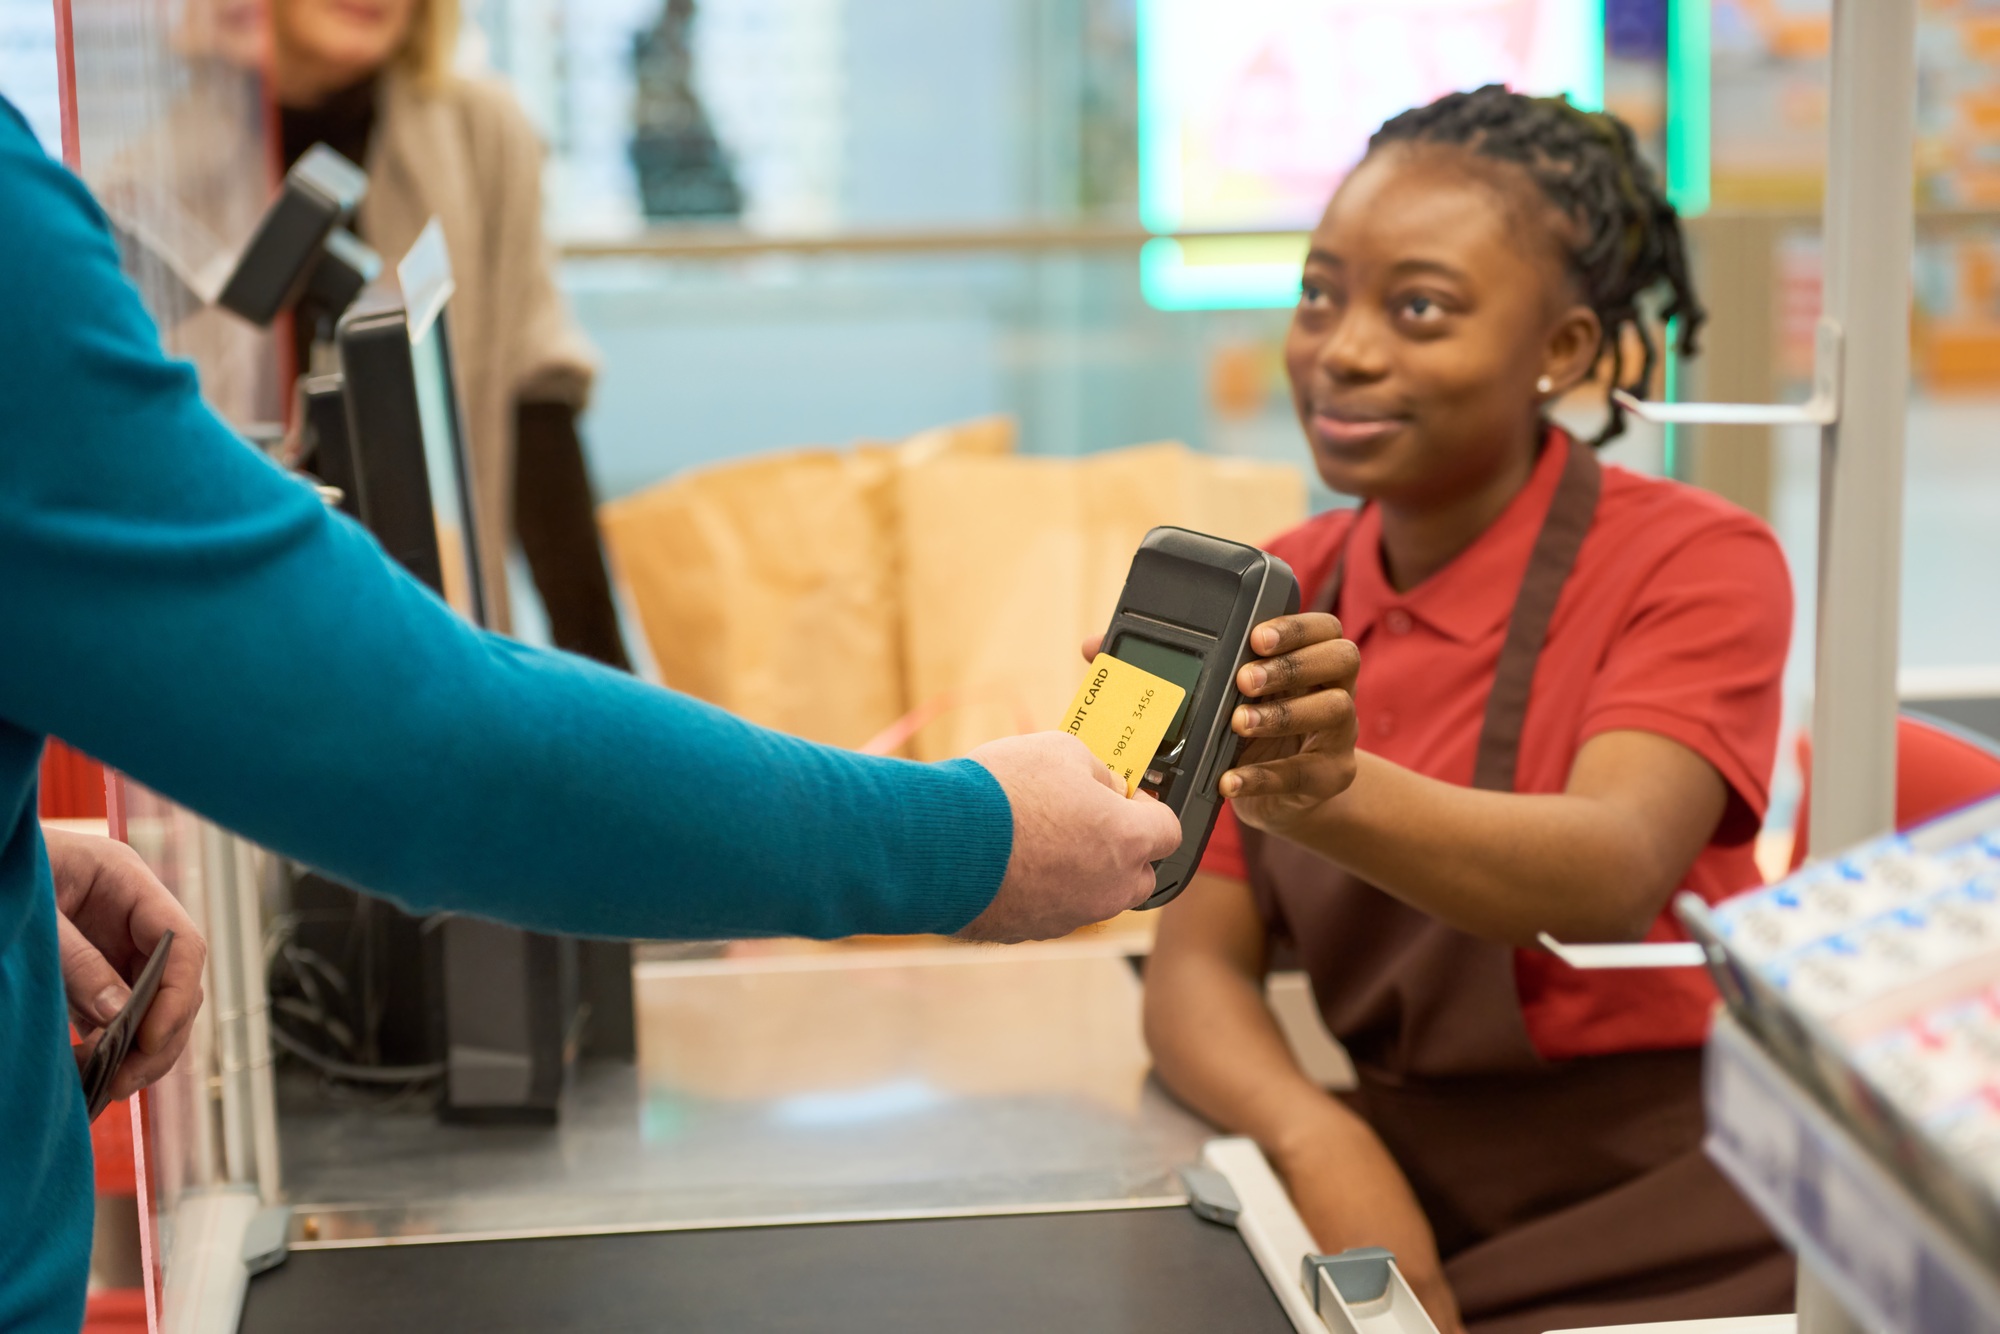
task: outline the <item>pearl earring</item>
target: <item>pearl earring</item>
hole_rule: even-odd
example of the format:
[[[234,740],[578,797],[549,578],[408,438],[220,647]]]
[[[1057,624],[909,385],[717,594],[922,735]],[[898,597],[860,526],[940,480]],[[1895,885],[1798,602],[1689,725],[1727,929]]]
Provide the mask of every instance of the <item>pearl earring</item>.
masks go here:
[[[1551,376],[1543,375],[1538,380],[1536,386],[1539,393],[1546,395],[1553,392],[1554,386]]]

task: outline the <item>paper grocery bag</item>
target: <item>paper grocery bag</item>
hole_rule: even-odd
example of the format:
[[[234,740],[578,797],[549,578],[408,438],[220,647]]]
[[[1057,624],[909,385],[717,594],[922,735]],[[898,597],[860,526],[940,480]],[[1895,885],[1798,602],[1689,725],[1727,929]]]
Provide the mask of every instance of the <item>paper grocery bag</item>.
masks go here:
[[[1084,671],[1080,643],[1106,625],[1135,550],[1149,528],[1168,523],[1255,545],[1302,520],[1307,509],[1304,476],[1289,466],[1203,456],[1177,444],[1155,444],[1074,459],[946,456],[909,464],[898,473],[905,685],[914,709],[947,697],[954,702],[915,734],[910,753],[921,759],[949,758],[991,738],[1055,725]]]
[[[941,457],[998,457],[1011,455],[1017,447],[1018,424],[1011,416],[998,415],[926,430],[910,437],[894,448],[898,462],[902,464],[918,463]]]
[[[866,445],[846,450],[802,449],[696,470],[600,508],[600,520],[613,566],[628,590],[664,683],[764,725],[830,744],[858,746],[906,712],[895,476],[905,463],[957,456],[996,457],[1014,448],[1014,424],[1000,417],[929,431],[898,446]]]

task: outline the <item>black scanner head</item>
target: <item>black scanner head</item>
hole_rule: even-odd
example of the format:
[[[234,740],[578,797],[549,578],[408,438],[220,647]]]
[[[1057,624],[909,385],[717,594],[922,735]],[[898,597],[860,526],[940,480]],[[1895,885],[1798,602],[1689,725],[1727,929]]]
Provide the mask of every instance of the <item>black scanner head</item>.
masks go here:
[[[217,298],[217,304],[264,328],[310,292],[336,315],[381,270],[375,253],[345,228],[366,193],[367,179],[361,168],[322,143],[309,149],[288,172],[277,197],[265,213]]]

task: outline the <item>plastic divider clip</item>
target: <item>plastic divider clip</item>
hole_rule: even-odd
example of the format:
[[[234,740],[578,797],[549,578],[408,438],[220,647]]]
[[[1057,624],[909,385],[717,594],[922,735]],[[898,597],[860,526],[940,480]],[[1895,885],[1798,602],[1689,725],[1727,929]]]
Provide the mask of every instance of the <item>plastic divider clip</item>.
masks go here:
[[[1307,1255],[1302,1262],[1302,1284],[1326,1328],[1334,1334],[1436,1334],[1436,1328],[1400,1273],[1390,1250],[1363,1246],[1332,1255]]]

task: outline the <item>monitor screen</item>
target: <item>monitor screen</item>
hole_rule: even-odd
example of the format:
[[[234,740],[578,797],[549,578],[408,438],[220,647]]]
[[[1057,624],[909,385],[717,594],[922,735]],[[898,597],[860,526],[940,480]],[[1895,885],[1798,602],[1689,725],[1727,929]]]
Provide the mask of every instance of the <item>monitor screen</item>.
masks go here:
[[[440,310],[426,331],[411,343],[419,415],[422,425],[423,455],[438,541],[443,595],[453,607],[479,624],[486,622],[483,588],[477,561],[464,437],[453,375],[446,313]]]
[[[452,285],[441,232],[434,222],[420,237],[394,275],[370,284],[340,321],[337,337],[362,521],[394,557],[470,621],[488,624],[488,609],[479,566],[471,466],[454,374],[448,314]]]

